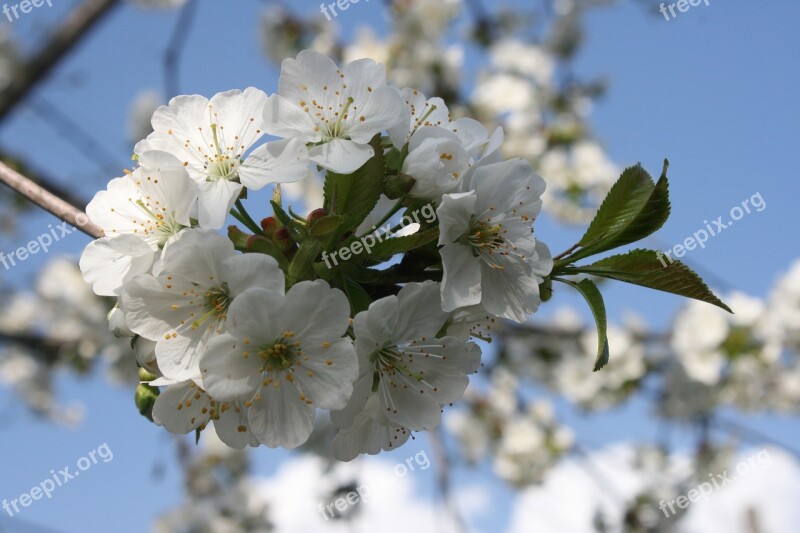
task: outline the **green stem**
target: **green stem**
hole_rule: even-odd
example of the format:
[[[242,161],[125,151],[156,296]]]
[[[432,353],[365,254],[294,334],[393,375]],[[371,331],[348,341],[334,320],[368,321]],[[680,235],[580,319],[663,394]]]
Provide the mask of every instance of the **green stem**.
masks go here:
[[[246,210],[240,199],[236,199],[235,205],[238,210],[231,209],[231,214],[238,220],[244,224],[249,229],[257,234],[262,234],[263,232],[259,224],[255,222]]]

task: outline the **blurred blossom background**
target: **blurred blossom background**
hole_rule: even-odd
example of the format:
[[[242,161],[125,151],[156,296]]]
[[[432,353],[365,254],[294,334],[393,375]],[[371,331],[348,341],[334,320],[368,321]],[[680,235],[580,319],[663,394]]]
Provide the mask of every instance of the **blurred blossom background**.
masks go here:
[[[275,93],[281,60],[309,48],[344,62],[367,56],[385,64],[391,82],[444,98],[452,112],[506,130],[505,156],[527,158],[548,183],[537,235],[557,253],[574,244],[624,167],[640,162],[656,176],[668,156],[673,215],[647,246],[666,251],[758,192],[766,204],[683,257],[736,312],[732,316],[710,305],[610,282],[602,285],[610,315],[611,364],[593,374],[597,334],[580,297],[560,291],[525,325],[496,324],[494,343],[484,346],[484,365],[462,401],[445,411],[444,425],[393,452],[342,464],[329,457],[331,425],[321,418],[311,442],[295,453],[261,448],[248,453],[228,449],[209,431],[200,439],[171,437],[141,416],[135,408],[136,361],[127,339],[115,337],[106,322],[112,302],[95,296],[80,275],[76,260],[89,238],[76,231],[11,269],[0,268],[0,499],[12,499],[105,442],[115,458],[12,517],[0,511],[0,531],[100,532],[381,531],[450,532],[683,532],[786,533],[800,530],[800,251],[793,227],[800,188],[792,144],[800,114],[797,61],[799,4],[786,0],[760,4],[738,0],[701,4],[667,22],[653,0],[391,0],[353,3],[329,22],[315,1],[75,0],[36,10],[11,22],[0,16],[0,159],[81,207],[131,162],[132,143],[148,134],[152,112],[177,94],[206,94],[251,86]],[[9,254],[58,223],[3,187],[0,191],[0,251]],[[736,481],[670,516],[659,507],[760,451],[770,458]],[[322,183],[309,179],[283,187],[284,198],[299,213],[321,206]],[[371,487],[369,496],[331,517],[319,509],[364,485]],[[427,467],[409,458],[428,457]]]

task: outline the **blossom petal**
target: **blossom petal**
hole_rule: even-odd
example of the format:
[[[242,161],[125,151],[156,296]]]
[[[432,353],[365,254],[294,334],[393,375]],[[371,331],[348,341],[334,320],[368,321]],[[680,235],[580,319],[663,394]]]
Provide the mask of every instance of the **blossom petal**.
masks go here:
[[[355,350],[350,339],[341,338],[323,345],[303,343],[303,352],[309,359],[303,361],[302,367],[296,370],[298,380],[302,388],[317,407],[328,409],[341,409],[346,406],[353,391],[353,384],[357,377],[359,368]]]
[[[288,139],[266,143],[259,147],[250,154],[238,170],[239,176],[243,184],[250,189],[257,190],[271,183],[285,183],[301,180],[307,176],[309,163],[308,151],[304,143],[296,139]]]
[[[209,342],[206,352],[200,358],[200,368],[204,387],[213,397],[221,401],[249,400],[253,397],[261,384],[260,363],[255,347],[249,348],[241,343],[238,339],[228,334],[224,334],[216,337]]]
[[[208,421],[209,416],[211,398],[200,389],[191,380],[174,385],[171,385],[162,390],[153,407],[153,419],[155,423],[166,428],[169,432],[177,434],[186,434],[196,429]]]
[[[213,421],[216,433],[223,442],[230,447],[236,449],[244,449],[249,446],[257,448],[260,444],[257,438],[249,427],[248,415],[246,407],[240,402],[232,402],[221,414],[219,418]]]
[[[444,325],[449,315],[442,310],[439,284],[431,281],[423,283],[409,283],[397,294],[398,302],[397,321],[394,327],[392,340],[396,343],[405,342],[423,338],[434,338],[439,331]]]
[[[244,186],[242,184],[223,179],[214,181],[204,181],[199,183],[198,220],[200,227],[207,229],[218,229],[224,226],[230,211],[241,192]]]
[[[281,95],[276,94],[270,96],[264,108],[263,119],[265,131],[271,135],[286,138],[296,138],[306,142],[319,142],[322,137],[315,124],[307,113],[298,105],[298,101],[306,101],[302,99],[309,97],[306,95],[295,102]]]
[[[271,448],[281,447],[289,449],[295,448],[306,442],[312,433],[315,414],[315,408],[300,399],[300,393],[294,385],[284,380],[275,380],[272,384],[262,387],[253,402],[248,414],[250,427],[261,443]]]
[[[230,257],[223,262],[223,269],[231,294],[234,298],[249,288],[261,287],[283,295],[285,290],[285,281],[284,274],[280,269],[276,260],[272,257],[264,254],[251,253],[237,255]]]
[[[286,299],[290,304],[285,306],[282,312],[286,327],[290,329],[295,333],[296,337],[304,343],[320,343],[341,337],[348,328],[350,307],[348,300],[344,293],[337,289],[333,289],[323,280],[298,282],[287,292]]]
[[[349,140],[341,139],[334,139],[329,142],[313,147],[309,151],[309,156],[311,161],[336,173],[347,174],[354,172],[360,168],[370,159],[374,156],[374,150],[369,144],[359,144]]]
[[[481,275],[482,271],[480,260],[474,257],[470,248],[460,244],[447,244],[440,251],[444,269],[444,273],[441,288],[442,308],[446,311],[450,312],[457,309],[481,303],[482,285]]]
[[[140,238],[127,234],[114,237],[105,237],[92,242],[88,245],[81,256],[79,265],[84,278],[87,283],[91,284],[95,293],[102,296],[112,296],[119,295],[124,284],[137,276],[148,272],[152,266],[158,252]]]

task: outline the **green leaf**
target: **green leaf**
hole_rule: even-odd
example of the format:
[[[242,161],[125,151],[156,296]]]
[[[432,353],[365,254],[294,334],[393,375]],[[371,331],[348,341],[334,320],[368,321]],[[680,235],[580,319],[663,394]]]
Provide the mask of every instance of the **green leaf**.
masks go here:
[[[699,276],[684,264],[653,250],[637,249],[628,253],[609,257],[586,266],[578,266],[565,269],[565,273],[575,274],[582,273],[621,281],[702,301],[714,305],[732,313],[731,309],[716,296]]]
[[[325,197],[325,208],[328,212],[342,217],[342,222],[338,231],[339,236],[356,229],[371,212],[377,204],[383,189],[385,165],[380,135],[376,135],[370,143],[376,154],[361,168],[350,174],[340,174],[329,172],[326,177],[324,189]]]
[[[343,222],[343,217],[333,214],[335,215],[326,215],[314,221],[308,228],[309,236],[322,239],[331,235],[337,232]]]
[[[322,245],[317,239],[309,238],[303,242],[294,257],[289,266],[288,273],[289,280],[292,284],[305,279],[312,273],[312,268],[315,260],[322,250]]]
[[[371,249],[370,254],[363,254],[358,258],[362,261],[368,260],[381,262],[389,259],[395,255],[419,248],[438,239],[439,232],[437,227],[432,229],[418,232],[412,235],[400,237],[386,238],[381,242],[377,242]]]
[[[664,169],[658,182],[654,184],[649,174],[639,165],[626,169],[607,195],[590,226],[579,242],[580,249],[562,262],[570,262],[629,244],[645,238],[661,228],[670,215],[670,207],[667,175],[668,163],[665,159]]]
[[[373,300],[364,288],[357,282],[346,276],[342,276],[342,285],[350,303],[351,309],[353,316],[358,313],[368,309]]]
[[[572,281],[560,278],[554,279],[573,287],[582,295],[588,304],[593,314],[596,324],[598,335],[598,352],[593,371],[598,371],[604,367],[609,361],[609,346],[607,338],[607,318],[606,311],[602,295],[594,282],[588,279],[583,279],[577,283]]]

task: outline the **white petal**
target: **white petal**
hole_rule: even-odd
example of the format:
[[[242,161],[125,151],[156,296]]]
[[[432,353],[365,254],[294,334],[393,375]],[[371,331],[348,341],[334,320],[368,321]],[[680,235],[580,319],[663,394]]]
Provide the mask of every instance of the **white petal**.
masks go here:
[[[200,367],[204,386],[208,393],[216,399],[225,402],[239,400],[248,400],[252,398],[261,384],[260,361],[255,347],[248,352],[248,347],[243,345],[240,340],[228,334],[224,334],[216,337],[209,342],[206,352],[200,357]]]
[[[284,59],[281,65],[281,73],[279,83],[279,94],[294,103],[299,104],[300,100],[310,104],[315,98],[322,105],[328,104],[321,99],[327,94],[323,87],[335,87],[340,81],[337,66],[333,60],[319,52],[303,50],[299,53],[296,59],[290,58]]]
[[[341,429],[348,428],[353,425],[355,419],[364,408],[372,395],[373,375],[373,371],[370,365],[365,365],[360,370],[361,373],[353,385],[352,393],[348,402],[344,408],[337,410],[332,410],[330,414],[331,421],[335,427]]]
[[[350,306],[344,293],[337,289],[333,289],[323,280],[298,282],[289,290],[286,296],[287,303],[282,312],[286,327],[295,333],[298,339],[306,343],[320,343],[341,337],[348,330]]]
[[[343,409],[347,404],[353,391],[353,386],[358,374],[358,360],[351,340],[342,338],[330,342],[327,348],[322,345],[303,343],[303,353],[310,358],[303,361],[302,366],[296,369],[297,379],[308,397],[313,401],[315,406],[326,409]]]
[[[258,447],[260,443],[249,427],[247,408],[240,402],[232,402],[227,409],[222,412],[219,419],[213,421],[216,432],[220,439],[227,445],[235,449],[243,449],[247,447]]]
[[[217,180],[215,181],[204,181],[199,183],[198,218],[199,225],[203,228],[208,229],[218,229],[224,226],[231,209],[239,196],[244,186],[240,183],[237,183],[226,180]]]
[[[217,133],[223,146],[230,146],[241,147],[241,152],[245,152],[265,134],[263,120],[263,110],[267,102],[267,96],[263,91],[249,86],[244,91],[232,90],[217,94],[209,102],[211,117],[208,119],[219,125]]]
[[[258,287],[246,290],[235,298],[229,309],[229,329],[240,339],[249,339],[252,343],[263,342],[275,342],[284,330],[284,319],[281,312],[285,299],[281,293]]]
[[[378,454],[381,450],[390,451],[403,445],[410,436],[410,432],[406,429],[388,422],[381,414],[381,408],[377,396],[373,396],[367,406],[355,419],[353,425],[338,432],[333,441],[333,456],[340,461],[349,461],[355,459],[359,454],[364,453],[372,455]]]
[[[263,118],[265,131],[271,135],[286,138],[295,138],[305,142],[317,142],[321,140],[321,133],[315,130],[316,126],[308,114],[299,105],[299,101],[306,101],[301,99],[297,102],[291,101],[285,97],[277,94],[269,97],[264,108]]]
[[[459,244],[447,244],[440,251],[444,269],[444,273],[441,288],[442,308],[449,312],[459,308],[466,307],[480,303],[482,294],[481,269],[480,259],[473,256],[470,247]]]
[[[164,253],[163,270],[167,273],[179,275],[187,280],[204,287],[221,283],[226,272],[222,262],[235,255],[235,250],[230,240],[217,233],[211,231],[190,229],[181,232]]]
[[[368,143],[375,134],[392,127],[405,120],[402,100],[397,90],[392,87],[382,87],[374,90],[362,105],[360,105],[356,114],[357,118],[347,132],[353,141],[360,143]]]
[[[366,162],[374,156],[374,150],[369,144],[359,144],[352,141],[341,139],[335,139],[331,141],[314,147],[309,150],[309,156],[311,161],[336,173],[347,174],[354,172],[364,165]]]
[[[196,429],[208,421],[211,398],[189,380],[182,383],[169,386],[163,390],[156,400],[153,410],[153,418],[156,424],[163,426],[171,433],[184,434]],[[201,411],[206,408],[205,414]],[[200,398],[194,397],[200,394]]]
[[[260,287],[282,294],[285,290],[285,278],[275,259],[268,255],[256,253],[249,253],[232,256],[223,262],[223,271],[231,293],[234,298],[249,288]]]
[[[411,378],[404,376],[398,380],[400,372],[398,371],[395,377],[390,377],[385,374],[382,375],[377,394],[381,399],[384,406],[386,418],[396,425],[415,431],[432,430],[438,428],[441,418],[441,406],[431,394],[420,394],[420,389],[405,386]],[[387,397],[391,399],[391,403],[387,403]]]
[[[441,204],[436,211],[439,224],[440,234],[439,245],[454,243],[469,230],[474,211],[474,207],[477,200],[477,194],[473,191],[468,192],[443,195]]]
[[[281,447],[289,449],[295,448],[306,442],[312,433],[315,413],[315,408],[300,399],[300,393],[297,388],[285,380],[276,380],[268,386],[262,387],[258,396],[253,401],[249,413],[250,428],[262,443],[271,448]]]
[[[238,170],[239,176],[243,184],[250,189],[257,190],[270,183],[286,183],[300,180],[307,176],[309,163],[308,156],[308,151],[304,143],[296,139],[287,139],[268,143],[259,147],[250,154]]]
[[[80,259],[80,268],[86,282],[92,285],[95,293],[102,296],[112,296],[119,295],[124,284],[137,276],[148,272],[152,266],[158,252],[142,240],[132,235],[120,235],[116,237],[107,237],[91,242],[84,251]]]
[[[430,281],[423,283],[409,283],[397,294],[398,302],[397,320],[392,335],[394,343],[399,343],[422,338],[434,338],[438,332],[444,325],[449,315],[443,311],[440,298],[440,284]]]
[[[363,354],[365,358],[383,347],[387,341],[392,341],[395,326],[397,322],[398,303],[397,296],[392,295],[378,300],[372,303],[367,311],[360,312],[354,319],[353,325],[356,338],[356,345],[359,354]]]
[[[504,270],[490,268],[486,265],[482,266],[482,296],[481,303],[489,313],[521,323],[525,321],[527,317],[535,312],[541,302],[539,291],[538,282],[529,263],[508,261],[504,263]]]

